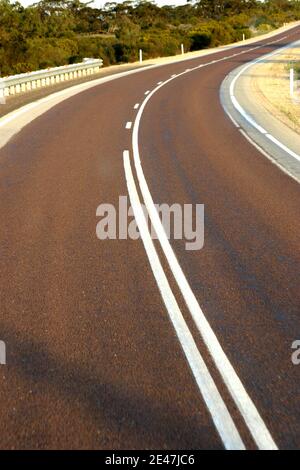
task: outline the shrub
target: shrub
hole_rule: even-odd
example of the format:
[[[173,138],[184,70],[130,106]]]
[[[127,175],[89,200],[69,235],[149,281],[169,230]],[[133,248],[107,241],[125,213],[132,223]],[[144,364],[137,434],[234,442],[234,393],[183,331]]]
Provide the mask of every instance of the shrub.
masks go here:
[[[204,31],[199,31],[194,33],[193,32],[190,36],[191,42],[190,50],[193,51],[202,49],[206,48],[210,46],[212,42],[212,35],[210,32]]]

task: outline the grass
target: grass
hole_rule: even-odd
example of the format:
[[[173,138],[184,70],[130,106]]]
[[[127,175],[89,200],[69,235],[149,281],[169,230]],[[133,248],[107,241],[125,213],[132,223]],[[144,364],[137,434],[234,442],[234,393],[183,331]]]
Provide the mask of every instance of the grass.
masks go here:
[[[299,103],[293,101],[290,96],[289,87],[289,70],[292,66],[296,72],[296,79],[300,79],[300,65],[299,58],[300,48],[292,48],[279,55],[277,60],[259,64],[253,70],[254,74],[253,79],[254,88],[258,93],[260,102],[265,109],[286,125],[298,133],[300,133],[300,107]]]

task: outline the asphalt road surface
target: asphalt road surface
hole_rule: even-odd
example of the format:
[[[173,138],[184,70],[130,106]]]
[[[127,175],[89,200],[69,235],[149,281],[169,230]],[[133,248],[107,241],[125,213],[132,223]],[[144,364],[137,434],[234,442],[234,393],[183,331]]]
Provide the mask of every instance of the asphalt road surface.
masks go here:
[[[206,56],[147,70],[97,86],[62,102],[29,124],[0,150],[1,296],[0,338],[6,343],[7,365],[0,365],[0,447],[22,449],[150,449],[297,448],[300,444],[300,410],[299,403],[300,367],[291,362],[291,344],[300,336],[299,243],[300,219],[300,191],[298,183],[274,165],[243,137],[224,112],[219,99],[220,84],[229,72],[244,63],[300,38],[300,29],[296,28],[271,39]],[[155,203],[205,204],[205,247],[195,251],[186,251],[185,240],[149,240],[145,226],[140,226],[144,239],[99,240],[96,235],[96,209],[102,202],[118,206],[119,196],[129,194],[133,208],[139,209],[139,199],[151,209],[148,188]],[[157,82],[165,82],[174,74],[182,74],[159,86]]]

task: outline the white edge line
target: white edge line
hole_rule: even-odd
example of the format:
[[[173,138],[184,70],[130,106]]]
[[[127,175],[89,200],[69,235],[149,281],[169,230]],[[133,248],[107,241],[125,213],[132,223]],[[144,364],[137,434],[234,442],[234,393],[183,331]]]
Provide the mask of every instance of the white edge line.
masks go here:
[[[240,133],[244,136],[244,138],[260,152],[265,157],[272,163],[279,167],[281,171],[287,175],[298,183],[300,183],[300,179],[299,179],[288,171],[279,161],[274,159],[275,158],[271,156],[261,147],[248,135],[244,129],[240,128],[239,129]],[[231,118],[230,114],[227,115]]]
[[[282,143],[276,138],[272,135],[268,133],[267,132],[266,137],[274,143],[283,150],[289,154],[300,162],[300,155],[299,155],[290,149]]]
[[[252,61],[245,66],[237,73],[232,81],[231,81],[229,89],[229,95],[232,103],[234,107],[238,112],[249,124],[274,143],[278,147],[297,160],[300,161],[300,155],[299,155],[282,143],[266,130],[257,123],[245,110],[238,101],[235,96],[235,86],[237,81],[244,72],[249,68],[262,61],[269,57],[279,54],[284,50],[293,47],[293,45],[299,43],[299,40],[289,44],[277,50],[267,54],[259,58]],[[227,113],[230,117],[230,114],[227,110]],[[280,168],[283,167],[279,164]],[[270,155],[269,158],[273,158]],[[289,176],[291,174],[288,172]],[[282,40],[283,38],[279,39]]]

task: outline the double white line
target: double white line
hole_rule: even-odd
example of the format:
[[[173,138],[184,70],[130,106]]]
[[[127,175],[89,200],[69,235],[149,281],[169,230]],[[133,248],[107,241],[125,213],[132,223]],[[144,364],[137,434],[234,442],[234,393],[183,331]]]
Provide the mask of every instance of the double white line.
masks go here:
[[[134,122],[132,137],[132,143],[133,157],[138,184],[153,226],[167,261],[191,315],[220,374],[226,387],[243,418],[258,448],[274,450],[278,448],[252,400],[249,396],[218,340],[203,312],[185,276],[167,237],[156,209],[142,169],[138,141],[138,136],[140,121],[146,105],[153,95],[163,86],[180,76],[202,67],[231,58],[227,57],[202,64],[159,83],[146,97],[140,107]],[[245,449],[244,443],[224,401],[221,396],[189,330],[169,283],[152,240],[141,204],[131,166],[129,150],[124,150],[123,157],[126,180],[131,203],[147,256],[163,300],[199,389],[211,415],[213,421],[226,449]]]

